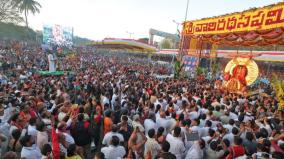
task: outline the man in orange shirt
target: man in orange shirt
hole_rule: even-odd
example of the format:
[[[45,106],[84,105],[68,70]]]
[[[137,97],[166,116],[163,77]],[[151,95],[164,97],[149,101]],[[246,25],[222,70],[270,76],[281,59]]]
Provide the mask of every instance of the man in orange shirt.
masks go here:
[[[111,131],[111,127],[113,123],[112,120],[111,115],[112,117],[112,112],[111,111],[107,111],[105,112],[104,125],[104,135],[109,132]]]

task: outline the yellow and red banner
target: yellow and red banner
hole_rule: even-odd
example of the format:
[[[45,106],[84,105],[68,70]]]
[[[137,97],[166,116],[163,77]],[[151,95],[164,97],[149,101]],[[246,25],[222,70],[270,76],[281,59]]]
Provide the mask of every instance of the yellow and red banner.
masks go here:
[[[261,8],[245,11],[241,13],[235,13],[218,17],[199,20],[193,21],[189,21],[184,23],[182,35],[196,35],[215,34],[219,34],[235,32],[239,32],[257,30],[264,30],[282,27],[284,27],[284,3],[280,3],[278,4],[269,6]]]

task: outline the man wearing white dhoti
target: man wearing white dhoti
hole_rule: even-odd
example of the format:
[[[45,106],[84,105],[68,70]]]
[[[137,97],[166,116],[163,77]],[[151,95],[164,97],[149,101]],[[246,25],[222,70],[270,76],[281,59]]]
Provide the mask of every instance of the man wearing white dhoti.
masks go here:
[[[55,65],[56,59],[54,55],[50,53],[48,56],[49,68],[49,72],[55,72],[56,70],[56,63]]]

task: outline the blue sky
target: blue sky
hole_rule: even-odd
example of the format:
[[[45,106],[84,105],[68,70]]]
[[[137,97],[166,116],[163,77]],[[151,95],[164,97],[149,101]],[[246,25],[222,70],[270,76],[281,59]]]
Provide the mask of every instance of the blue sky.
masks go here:
[[[132,32],[134,38],[148,37],[148,32],[150,28],[152,28],[172,33],[176,33],[176,24],[172,22],[175,20],[181,23],[185,18],[185,13],[187,0],[38,0],[42,5],[41,13],[39,14],[29,16],[30,27],[41,31],[43,24],[57,24],[65,26],[70,26],[74,27],[74,33],[77,35],[95,40],[99,40],[106,37],[123,38],[129,38],[129,34],[126,32]],[[188,20],[191,20],[220,15],[245,10],[254,7],[259,7],[283,1],[281,0],[189,0]]]

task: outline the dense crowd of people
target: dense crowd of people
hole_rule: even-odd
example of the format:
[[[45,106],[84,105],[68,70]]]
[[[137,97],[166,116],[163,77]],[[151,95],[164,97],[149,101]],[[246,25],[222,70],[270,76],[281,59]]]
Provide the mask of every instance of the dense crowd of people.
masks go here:
[[[269,85],[261,85],[262,89],[269,95],[264,97],[259,94],[252,96],[245,96],[216,89],[214,85],[214,80],[176,79],[157,79],[153,74],[170,74],[167,67],[149,62],[148,58],[142,58],[127,54],[119,53],[112,53],[106,54],[102,52],[78,54],[72,57],[61,58],[61,70],[68,70],[63,76],[45,76],[38,74],[38,70],[48,70],[47,55],[39,49],[27,49],[24,54],[18,54],[10,48],[3,48],[1,52],[0,93],[0,128],[1,158],[6,159],[50,159],[54,158],[77,159],[113,159],[122,158],[137,159],[141,158],[150,159],[209,159],[284,158],[284,137],[283,112],[280,108],[278,101]]]

